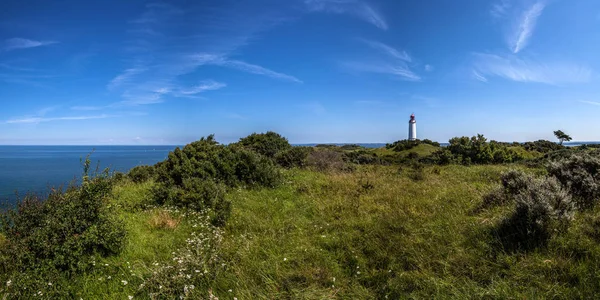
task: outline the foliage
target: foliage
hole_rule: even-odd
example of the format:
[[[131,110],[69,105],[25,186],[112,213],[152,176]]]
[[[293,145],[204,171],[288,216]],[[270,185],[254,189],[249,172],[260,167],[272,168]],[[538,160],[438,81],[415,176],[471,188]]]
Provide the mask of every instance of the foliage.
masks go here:
[[[536,140],[538,141],[529,142],[525,142],[522,146],[528,151],[536,151],[542,153],[547,153],[558,150],[563,149],[564,149],[564,146],[560,144],[553,142],[545,140]]]
[[[416,139],[418,140],[400,140],[390,144],[386,144],[386,149],[390,149],[394,151],[400,152],[401,151],[409,150],[421,144],[428,144],[437,147],[441,145],[437,142],[435,142],[428,139],[420,140]]]
[[[309,167],[317,171],[323,172],[328,171],[348,171],[352,169],[346,163],[343,158],[343,154],[337,151],[326,149],[322,150],[314,151],[308,155],[307,164]]]
[[[560,145],[562,145],[564,141],[571,141],[572,139],[569,135],[560,130],[556,130],[558,131],[554,131],[554,134],[559,141],[560,141]]]
[[[133,168],[129,171],[127,175],[132,181],[136,183],[140,183],[151,179],[154,179],[156,174],[155,167],[153,166],[141,165]]]
[[[157,184],[154,190],[154,194],[158,204],[163,204],[213,210],[215,215],[213,222],[223,225],[231,210],[229,202],[224,199],[224,186],[234,187],[244,185],[274,187],[281,181],[281,175],[271,160],[250,150],[234,145],[226,146],[218,144],[214,139],[214,135],[210,136],[187,145],[182,149],[178,148],[170,152],[167,160],[157,164]]]
[[[289,149],[293,147],[289,144],[288,140],[277,133],[270,131],[264,133],[254,133],[246,137],[240,139],[239,144],[255,152],[265,156],[269,158],[274,158],[277,153],[278,153]]]
[[[492,230],[498,236],[503,248],[510,251],[521,250],[529,250],[546,244],[550,238],[553,230],[565,224],[572,219],[575,208],[570,195],[554,177],[535,177],[518,170],[511,170],[501,175],[502,188],[493,190],[484,196],[480,209],[483,209],[506,204],[514,204],[514,211]]]
[[[72,276],[90,268],[97,258],[117,254],[123,249],[125,238],[125,231],[121,222],[114,217],[106,205],[106,199],[112,190],[112,181],[107,170],[100,174],[89,174],[89,155],[84,164],[84,177],[80,187],[71,186],[65,192],[61,189],[52,189],[46,200],[30,193],[18,203],[16,209],[3,213],[1,229],[9,244],[0,250],[0,272],[12,277],[15,285],[30,288],[27,292],[15,297],[30,297],[29,292],[33,292],[40,283],[28,275],[35,274],[42,277],[60,273]]]
[[[561,184],[573,195],[580,208],[585,209],[593,207],[600,199],[600,155],[595,155],[585,152],[570,153],[570,155],[559,160],[554,160],[547,164],[547,170],[550,175],[556,177]]]
[[[346,152],[344,154],[344,159],[348,162],[356,164],[381,164],[382,160],[377,156],[377,154],[370,152],[366,150],[356,150],[358,151],[354,151]]]
[[[456,137],[449,140],[449,144],[447,148],[454,158],[452,159],[447,158],[443,152],[438,154],[444,162],[453,160],[459,163],[467,165],[472,163],[476,164],[507,163],[513,162],[522,159],[515,151],[509,148],[504,144],[493,141],[488,143],[486,138],[483,135],[479,134],[470,138],[466,137]]]
[[[313,151],[313,147],[296,146],[289,149],[280,152],[275,155],[275,161],[281,166],[285,168],[290,168],[297,167],[301,168],[306,166],[309,154]]]

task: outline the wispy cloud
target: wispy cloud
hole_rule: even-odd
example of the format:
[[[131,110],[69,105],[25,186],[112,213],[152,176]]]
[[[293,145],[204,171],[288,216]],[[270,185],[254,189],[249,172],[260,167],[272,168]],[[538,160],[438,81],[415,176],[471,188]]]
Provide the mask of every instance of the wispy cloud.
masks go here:
[[[73,121],[80,120],[101,119],[113,117],[111,115],[101,114],[103,115],[81,116],[77,116],[55,117],[34,117],[18,118],[5,121],[5,123],[12,124],[17,124],[38,123],[44,122],[61,121]]]
[[[506,16],[509,10],[512,6],[512,5],[509,0],[500,0],[499,2],[492,4],[492,6],[490,10],[490,14],[494,17],[497,18],[501,18]]]
[[[204,66],[220,66],[277,79],[301,83],[296,77],[272,70],[265,67],[231,58],[240,55],[239,49],[247,44],[263,31],[277,24],[282,20],[266,6],[257,7],[246,1],[224,1],[209,6],[201,5],[189,5],[185,11],[169,4],[148,5],[140,17],[130,22],[131,26],[128,32],[131,37],[127,42],[125,48],[128,54],[127,60],[131,62],[130,66],[115,77],[106,85],[111,92],[120,92],[123,99],[119,105],[144,105],[164,102],[166,96],[197,98],[195,95],[202,92],[224,88],[225,83],[211,84],[205,82],[193,87],[185,87],[181,80],[181,76],[192,73]]]
[[[413,61],[409,54],[405,51],[401,51],[394,48],[383,43],[376,41],[369,40],[365,39],[361,39],[361,42],[362,41],[371,47],[393,58],[409,62]]]
[[[400,51],[390,46],[380,42],[367,40],[361,40],[378,52],[365,59],[342,62],[341,66],[346,69],[351,71],[372,73],[376,73],[392,75],[396,78],[409,81],[418,81],[422,78],[410,69],[409,63],[413,60],[405,51]]]
[[[578,102],[592,105],[599,106],[600,106],[600,102],[591,101],[579,100]]]
[[[183,95],[185,96],[194,95],[208,91],[218,90],[227,86],[225,83],[217,82],[212,80],[208,80],[208,81],[201,82],[201,83],[193,87],[184,89],[180,89],[179,91],[175,92],[175,95]],[[165,90],[161,91],[166,94],[170,92],[171,91]]]
[[[389,29],[387,23],[384,17],[365,1],[357,0],[305,0],[304,2],[310,11],[323,12],[352,15],[361,19],[381,29],[385,30]]]
[[[546,5],[543,1],[538,1],[530,7],[523,12],[517,19],[514,26],[514,32],[509,35],[509,39],[508,41],[512,52],[516,54],[526,47],[531,37],[536,26],[537,20],[541,15]]]
[[[431,65],[427,64],[424,66],[424,70],[427,72],[431,72],[434,71],[435,68]]]
[[[130,82],[133,78],[134,76],[142,73],[146,71],[147,69],[139,67],[135,67],[137,68],[131,68],[127,69],[117,76],[111,80],[107,86],[108,89],[111,90],[123,84]]]
[[[5,39],[3,50],[8,51],[19,49],[33,48],[43,46],[54,44],[59,42],[53,41],[41,41],[33,40],[22,38],[11,38],[6,40]]]
[[[304,83],[297,78],[293,76],[277,72],[258,65],[250,64],[242,61],[234,60],[222,60],[224,61],[219,61],[214,64],[218,65],[228,67],[240,70],[246,72],[254,74],[267,76],[272,78],[289,81],[297,83]]]
[[[490,54],[473,53],[474,61],[473,75],[480,81],[486,81],[487,77],[494,76],[518,82],[535,82],[556,85],[574,83],[582,83],[590,81],[592,74],[591,69],[586,66],[562,61],[546,62],[542,62],[531,59],[524,59],[513,56],[502,56]]]
[[[488,79],[475,70],[472,71],[473,78],[474,78],[479,81],[487,83],[488,81]]]

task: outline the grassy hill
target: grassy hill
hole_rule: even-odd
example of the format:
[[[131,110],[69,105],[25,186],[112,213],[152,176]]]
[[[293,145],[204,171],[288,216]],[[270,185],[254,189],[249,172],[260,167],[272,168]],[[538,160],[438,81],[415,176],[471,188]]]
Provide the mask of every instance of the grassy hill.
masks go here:
[[[600,207],[576,211],[569,226],[555,226],[546,243],[530,248],[510,248],[503,245],[500,227],[515,213],[515,203],[501,202],[490,206],[486,197],[500,186],[501,174],[516,169],[537,176],[544,176],[548,171],[542,168],[528,168],[521,164],[479,165],[387,165],[373,164],[320,172],[305,168],[280,169],[282,181],[276,187],[242,186],[227,189],[225,197],[231,204],[231,215],[224,227],[214,226],[208,211],[157,204],[152,193],[160,183],[155,179],[130,181],[127,177],[117,181],[106,201],[107,209],[123,224],[127,237],[121,251],[113,255],[95,256],[92,268],[73,274],[45,272],[20,277],[7,271],[0,273],[0,294],[10,298],[26,298],[27,294],[43,298],[124,299],[168,299],[181,297],[192,299],[308,299],[491,298],[594,298],[600,288]],[[411,151],[425,157],[439,149],[431,145],[421,144],[408,151],[395,152],[385,148],[372,150],[377,156],[406,155]],[[25,290],[27,280],[36,280],[35,291]],[[0,252],[11,244],[0,234]]]

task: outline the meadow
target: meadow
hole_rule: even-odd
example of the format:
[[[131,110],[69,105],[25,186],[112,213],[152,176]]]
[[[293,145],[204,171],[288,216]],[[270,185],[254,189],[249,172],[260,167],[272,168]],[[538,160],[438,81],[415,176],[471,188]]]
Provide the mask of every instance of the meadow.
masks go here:
[[[260,134],[242,139],[237,145],[221,146],[210,137],[169,155],[168,160],[151,167],[134,169],[128,174],[89,174],[82,186],[59,192],[50,199],[62,204],[88,200],[98,204],[95,214],[73,230],[71,216],[75,209],[58,213],[43,204],[49,200],[26,199],[12,214],[4,214],[0,239],[0,293],[4,298],[147,299],[312,299],[545,298],[593,298],[600,290],[600,209],[597,205],[599,153],[594,149],[552,149],[496,144],[473,137],[470,142],[457,142],[444,149],[429,143],[397,144],[376,150],[357,147],[290,147],[277,136]],[[39,240],[74,244],[74,254],[64,249],[41,246],[36,259],[14,253],[32,251]],[[30,224],[19,219],[19,214],[35,215],[46,222]],[[578,186],[570,176],[586,175],[587,185]],[[48,226],[70,234],[58,235],[44,231]],[[84,207],[79,214],[89,213]]]

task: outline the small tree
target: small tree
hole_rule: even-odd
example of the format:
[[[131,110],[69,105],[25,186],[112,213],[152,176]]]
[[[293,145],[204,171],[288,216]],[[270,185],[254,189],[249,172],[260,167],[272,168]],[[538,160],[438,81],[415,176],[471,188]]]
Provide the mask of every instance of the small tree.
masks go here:
[[[558,131],[554,131],[554,135],[555,135],[558,140],[559,138],[560,144],[561,145],[562,145],[564,141],[571,141],[572,139],[571,137],[562,131],[560,130],[556,130]]]

